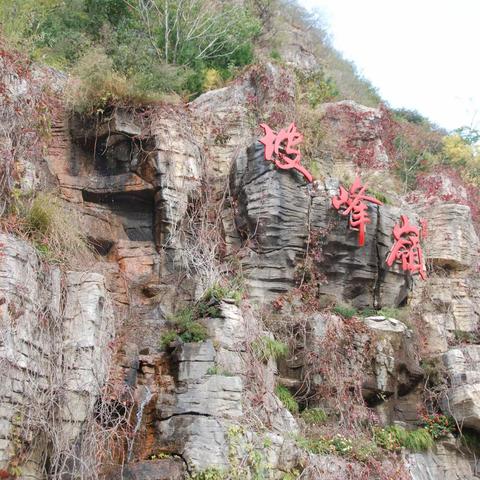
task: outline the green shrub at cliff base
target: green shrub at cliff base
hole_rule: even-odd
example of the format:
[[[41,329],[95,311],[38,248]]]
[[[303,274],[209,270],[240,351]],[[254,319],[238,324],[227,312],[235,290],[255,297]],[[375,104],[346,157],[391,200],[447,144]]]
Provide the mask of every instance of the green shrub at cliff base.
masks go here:
[[[190,343],[203,341],[207,339],[208,337],[207,329],[202,325],[199,322],[193,321],[177,326],[177,329],[171,329],[164,333],[161,337],[160,343],[163,348],[167,348],[172,342],[178,339],[182,340],[185,343]]]
[[[296,439],[297,445],[304,450],[311,453],[320,455],[324,455],[334,453],[335,448],[331,445],[330,441],[322,437],[315,439],[308,439],[300,437]]]
[[[228,475],[223,471],[219,469],[214,467],[210,467],[200,472],[193,472],[187,477],[191,480],[224,480],[228,478]]]
[[[182,309],[168,319],[169,324],[173,327],[162,335],[160,342],[162,347],[165,348],[169,346],[174,340],[179,339],[186,343],[205,341],[209,337],[205,326],[196,321],[197,315],[194,307],[189,306]]]
[[[330,438],[322,437],[308,439],[300,437],[295,440],[298,446],[308,452],[319,455],[335,454],[341,456],[345,456],[363,462],[379,456],[379,448],[375,443],[362,437],[358,438],[347,437],[338,434]]]
[[[408,432],[404,442],[403,446],[413,452],[418,452],[427,450],[434,446],[434,440],[427,429],[422,428]]]
[[[178,339],[178,333],[174,330],[170,330],[161,335],[160,344],[163,349],[164,349],[168,348],[171,343]]]

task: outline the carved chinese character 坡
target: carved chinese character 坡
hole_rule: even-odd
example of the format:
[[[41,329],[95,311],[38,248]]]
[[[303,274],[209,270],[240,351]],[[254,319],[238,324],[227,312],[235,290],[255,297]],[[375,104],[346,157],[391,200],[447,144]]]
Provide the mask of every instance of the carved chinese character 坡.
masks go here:
[[[287,130],[283,129],[276,133],[266,124],[260,124],[260,127],[264,130],[265,136],[260,139],[260,142],[265,145],[264,154],[265,161],[272,161],[279,169],[294,169],[301,173],[309,183],[313,181],[313,177],[300,163],[302,157],[300,151],[294,148],[303,141],[303,136],[296,128],[295,123],[291,123]]]

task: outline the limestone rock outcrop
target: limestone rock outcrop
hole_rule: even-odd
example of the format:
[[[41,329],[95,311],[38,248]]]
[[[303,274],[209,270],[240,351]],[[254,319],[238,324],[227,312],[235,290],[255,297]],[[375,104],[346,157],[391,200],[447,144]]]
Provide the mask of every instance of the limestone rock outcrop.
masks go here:
[[[364,384],[364,397],[373,399],[388,396],[401,397],[413,390],[423,377],[423,372],[419,365],[419,361],[411,341],[413,333],[401,322],[395,319],[380,316],[378,317],[366,317],[365,323],[374,336],[374,351],[371,376]],[[395,400],[390,408],[395,411]],[[390,417],[390,421],[399,419]]]
[[[424,210],[424,216],[428,223],[428,231],[429,233],[426,252],[429,258],[435,267],[439,267],[451,270],[465,270],[476,266],[479,259],[479,240],[472,223],[472,219],[470,210],[468,206],[449,203],[438,204]]]
[[[348,229],[347,220],[339,215],[331,206],[331,198],[338,193],[338,182],[316,182],[312,185],[306,185],[301,175],[292,170],[276,170],[272,163],[263,161],[263,145],[256,143],[247,149],[246,153],[237,157],[233,167],[230,181],[235,224],[243,248],[241,254],[244,271],[253,297],[265,302],[273,300],[280,294],[292,288],[298,279],[300,266],[305,259],[307,241],[311,242],[310,248],[317,274],[322,280],[319,285],[320,294],[336,296],[339,301],[347,301],[358,307],[380,307],[384,305],[400,305],[405,301],[412,281],[396,267],[388,270],[385,260],[391,247],[391,230],[400,217],[400,209],[386,206],[369,208],[371,223],[367,229],[365,248],[358,248],[358,232]],[[311,239],[316,236],[316,245]]]
[[[470,460],[457,449],[455,443],[450,440],[446,440],[436,445],[435,450],[424,453],[415,453],[407,455],[406,461],[412,480],[473,480],[479,477],[475,473],[477,468]]]
[[[448,381],[439,399],[444,412],[472,431],[480,430],[480,395],[478,327],[480,304],[477,264],[479,243],[468,207],[445,202],[416,205],[398,193],[390,195],[387,171],[392,140],[387,111],[346,101],[324,104],[317,108],[323,137],[312,164],[320,173],[311,185],[295,170],[282,170],[265,161],[257,124],[267,122],[274,130],[288,125],[295,110],[295,74],[285,66],[271,63],[253,66],[226,87],[203,94],[186,105],[158,105],[146,110],[111,109],[96,118],[55,116],[52,128],[52,145],[42,164],[23,165],[23,192],[41,188],[40,177],[48,177],[79,216],[88,241],[98,255],[87,271],[66,271],[41,261],[32,245],[11,235],[0,234],[0,475],[21,463],[24,478],[43,480],[56,460],[64,462],[66,479],[88,476],[74,457],[88,441],[88,432],[118,424],[123,430],[108,453],[113,457],[100,473],[110,480],[180,480],[208,469],[237,469],[248,478],[317,478],[328,476],[339,479],[364,475],[358,463],[342,455],[311,453],[299,447],[298,437],[305,420],[292,414],[280,400],[281,385],[298,398],[298,409],[322,406],[329,401],[319,393],[326,383],[324,342],[327,338],[345,377],[346,397],[355,388],[359,404],[386,426],[396,422],[416,429],[424,397],[425,361],[443,361]],[[357,167],[377,169],[368,173],[374,191],[389,194],[384,206],[369,205],[365,247],[359,248],[357,231],[348,228],[348,220],[332,208],[331,200]],[[411,480],[472,480],[472,456],[450,438],[442,438],[431,451],[406,455]],[[405,213],[414,225],[426,218],[429,233],[422,239],[429,279],[424,281],[384,262],[392,245],[392,228]],[[301,32],[290,28],[286,62],[302,63],[301,68],[318,68],[313,53],[298,42]],[[234,298],[214,299],[200,315],[199,304],[216,279],[229,276],[238,291]],[[165,348],[162,336],[198,321],[208,334],[204,341],[187,343],[179,336]],[[202,279],[202,240],[196,227],[203,222],[203,237],[217,240],[205,267],[212,275]],[[404,323],[385,313],[365,314],[365,309],[411,306]],[[41,445],[35,433],[54,432],[54,440]],[[353,308],[353,319],[338,308],[344,303]],[[12,93],[20,96],[27,86],[20,81]],[[260,340],[273,351],[259,352]],[[37,425],[53,417],[53,425]],[[54,442],[61,453],[53,458]]]
[[[470,209],[466,206],[446,203],[440,203],[421,210],[421,214],[427,221],[426,256],[432,267],[428,282],[418,284],[412,294],[411,305],[417,308],[421,316],[426,342],[426,350],[432,354],[445,353],[456,334],[476,332],[479,324],[480,306],[480,298],[478,294],[478,276],[477,272],[479,239],[472,225]]]
[[[442,356],[444,364],[450,379],[450,385],[442,401],[442,406],[445,412],[452,415],[459,424],[478,430],[480,430],[480,376],[479,372],[480,360],[480,345],[469,345],[449,350]]]
[[[251,408],[247,401],[246,383],[250,381],[248,359],[245,351],[246,323],[240,310],[234,304],[221,302],[221,317],[203,319],[211,334],[211,339],[201,342],[188,344],[180,343],[173,349],[175,387],[169,391],[159,392],[155,405],[157,421],[155,427],[159,441],[168,447],[169,451],[182,457],[189,471],[201,471],[210,467],[227,469],[229,465],[228,453],[234,444],[241,452],[249,446],[260,441],[256,432],[245,430],[238,424],[245,414],[245,408]],[[285,439],[278,435],[281,431],[295,433],[297,426],[290,413],[285,410],[273,394],[268,402],[271,409],[271,414],[278,417],[272,424],[272,432],[268,435],[275,440],[265,454],[275,460],[275,464],[283,462],[281,453],[285,447]],[[261,375],[272,377],[271,365],[259,366]],[[256,415],[262,415],[259,410]]]
[[[34,249],[25,242],[10,235],[0,234],[0,319],[1,323],[0,362],[2,381],[0,387],[1,448],[0,459],[2,467],[14,464],[22,456],[22,448],[34,442],[37,431],[43,431],[50,441],[60,443],[66,455],[69,450],[73,453],[87,419],[91,416],[98,398],[109,374],[109,344],[114,337],[115,327],[112,308],[102,275],[91,272],[67,272],[63,279],[59,269],[42,266]],[[22,469],[29,478],[41,478],[45,452],[38,450]]]

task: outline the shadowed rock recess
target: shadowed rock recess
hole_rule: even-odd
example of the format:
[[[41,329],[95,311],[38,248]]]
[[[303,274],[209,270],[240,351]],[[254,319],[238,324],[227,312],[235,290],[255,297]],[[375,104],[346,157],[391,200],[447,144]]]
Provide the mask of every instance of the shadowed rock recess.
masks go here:
[[[36,191],[52,186],[77,218],[96,257],[87,263],[67,268],[45,257],[38,245],[8,227],[0,236],[0,478],[172,480],[187,479],[351,479],[472,480],[477,477],[480,427],[480,380],[478,239],[469,207],[447,202],[408,202],[404,195],[382,190],[394,200],[379,206],[370,204],[365,246],[358,247],[358,232],[348,228],[348,220],[332,208],[331,199],[350,180],[336,176],[337,166],[355,171],[357,155],[373,154],[377,172],[359,168],[359,174],[376,178],[377,192],[382,189],[381,176],[392,177],[384,127],[385,110],[365,107],[350,101],[324,103],[315,110],[321,117],[325,145],[317,160],[303,159],[305,166],[319,172],[311,185],[296,171],[279,169],[265,160],[257,126],[281,107],[291,113],[282,127],[295,119],[295,77],[288,67],[270,64],[252,68],[228,86],[207,92],[185,106],[163,104],[143,110],[115,107],[93,117],[66,114],[61,107],[54,115],[50,143],[40,163],[33,160],[23,171],[37,179]],[[393,242],[392,229],[403,213],[414,225],[427,221],[429,234],[422,243],[429,277],[424,281],[401,270],[399,263],[388,269],[385,261]],[[420,448],[394,438],[393,428],[425,433],[425,417],[434,413],[450,422],[451,427]],[[304,68],[312,68],[313,53],[299,50],[295,29],[287,56]]]

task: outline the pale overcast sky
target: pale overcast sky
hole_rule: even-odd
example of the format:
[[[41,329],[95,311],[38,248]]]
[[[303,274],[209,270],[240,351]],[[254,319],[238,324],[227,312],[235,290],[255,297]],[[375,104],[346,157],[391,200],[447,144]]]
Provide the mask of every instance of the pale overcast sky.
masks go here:
[[[299,0],[304,7],[319,10],[325,20],[335,48],[356,64],[360,72],[378,88],[381,95],[391,106],[415,109],[443,128],[452,129],[465,125],[480,128],[480,0]]]

